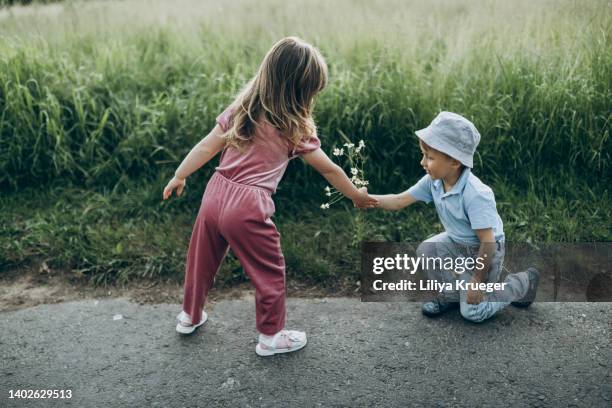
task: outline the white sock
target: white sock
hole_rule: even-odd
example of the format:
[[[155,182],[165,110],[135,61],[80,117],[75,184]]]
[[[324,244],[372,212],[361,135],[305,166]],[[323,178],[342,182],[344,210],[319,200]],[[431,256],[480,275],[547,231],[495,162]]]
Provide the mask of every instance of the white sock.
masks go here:
[[[270,345],[275,335],[266,335],[262,333],[260,333],[259,336],[259,342],[261,342],[267,345]]]

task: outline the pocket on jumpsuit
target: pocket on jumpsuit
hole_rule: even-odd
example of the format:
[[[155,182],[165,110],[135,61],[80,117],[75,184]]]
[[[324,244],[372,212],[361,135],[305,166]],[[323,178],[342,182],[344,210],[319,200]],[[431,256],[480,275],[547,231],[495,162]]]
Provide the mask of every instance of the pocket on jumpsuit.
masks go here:
[[[270,195],[262,191],[259,191],[260,200],[263,219],[264,222],[268,222],[275,213],[275,205],[273,200]]]
[[[271,196],[265,192],[260,190],[259,192],[260,196],[260,200],[262,211],[263,222],[271,227],[277,236],[278,252],[278,258],[277,263],[284,265],[284,258],[281,247],[280,240],[281,235],[280,232],[271,218],[275,212],[275,204]]]

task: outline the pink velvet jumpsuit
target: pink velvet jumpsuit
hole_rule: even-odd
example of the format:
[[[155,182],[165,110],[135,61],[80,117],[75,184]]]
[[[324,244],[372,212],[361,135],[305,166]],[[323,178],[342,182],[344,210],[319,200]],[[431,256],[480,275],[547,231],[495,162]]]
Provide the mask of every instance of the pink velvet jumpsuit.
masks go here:
[[[262,120],[251,143],[243,153],[232,147],[226,147],[221,155],[220,164],[207,184],[193,230],[188,251],[184,289],[183,311],[191,316],[192,323],[200,322],[204,303],[222,261],[230,247],[256,288],[256,327],[259,332],[268,335],[273,335],[284,328],[286,315],[285,308],[285,264],[280,243],[280,235],[271,219],[275,211],[274,203],[271,197],[283,175],[290,159],[315,150],[321,146],[316,133],[292,150],[287,138],[266,122]],[[224,132],[229,128],[232,118],[232,109],[228,108],[215,119]]]

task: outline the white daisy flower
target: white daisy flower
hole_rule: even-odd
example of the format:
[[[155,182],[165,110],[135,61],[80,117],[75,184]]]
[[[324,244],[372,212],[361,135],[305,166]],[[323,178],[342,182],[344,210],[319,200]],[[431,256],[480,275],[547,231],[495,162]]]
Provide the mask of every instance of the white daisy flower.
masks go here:
[[[357,168],[351,168],[351,172],[353,175],[357,175],[359,171],[358,170]]]

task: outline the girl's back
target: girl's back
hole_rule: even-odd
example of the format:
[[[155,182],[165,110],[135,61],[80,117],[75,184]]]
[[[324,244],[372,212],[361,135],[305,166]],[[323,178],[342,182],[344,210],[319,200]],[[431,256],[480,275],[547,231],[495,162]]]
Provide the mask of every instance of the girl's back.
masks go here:
[[[302,139],[295,148],[286,136],[266,120],[260,119],[248,146],[242,151],[231,145],[227,146],[223,151],[217,171],[230,180],[242,184],[260,187],[274,193],[285,171],[290,159],[314,151],[320,147],[320,141],[315,132],[308,137]],[[231,106],[217,117],[217,122],[224,132],[228,132],[231,128],[235,108]]]

